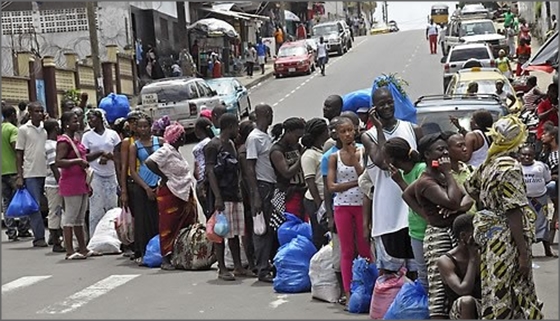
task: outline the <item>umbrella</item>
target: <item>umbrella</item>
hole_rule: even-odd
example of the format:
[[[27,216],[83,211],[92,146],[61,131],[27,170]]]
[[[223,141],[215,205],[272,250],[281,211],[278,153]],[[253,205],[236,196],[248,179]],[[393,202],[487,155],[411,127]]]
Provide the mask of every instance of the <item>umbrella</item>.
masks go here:
[[[233,38],[235,38],[239,36],[237,32],[234,27],[225,21],[213,18],[208,18],[199,20],[187,28],[200,31],[210,36],[222,36],[224,35]]]
[[[300,18],[295,14],[292,12],[288,10],[284,10],[284,14],[286,22],[287,21],[291,21],[300,22]]]
[[[545,43],[537,52],[534,56],[529,59],[523,66],[523,70],[541,70],[550,73],[554,72],[555,69],[558,68],[558,47],[559,43],[558,36],[558,31],[556,31]]]

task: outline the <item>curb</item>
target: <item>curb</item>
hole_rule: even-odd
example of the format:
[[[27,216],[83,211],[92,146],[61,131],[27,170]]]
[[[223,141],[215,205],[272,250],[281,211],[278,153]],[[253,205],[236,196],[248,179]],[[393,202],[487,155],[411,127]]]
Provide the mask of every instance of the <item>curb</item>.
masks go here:
[[[245,86],[248,90],[254,87],[260,83],[267,80],[272,77],[274,73],[272,72],[268,72],[270,73],[265,74],[258,78],[252,81]]]

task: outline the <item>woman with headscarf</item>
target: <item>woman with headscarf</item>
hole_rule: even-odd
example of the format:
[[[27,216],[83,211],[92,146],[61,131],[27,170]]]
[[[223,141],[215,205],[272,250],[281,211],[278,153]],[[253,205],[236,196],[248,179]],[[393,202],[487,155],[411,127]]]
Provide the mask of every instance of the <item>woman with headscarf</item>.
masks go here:
[[[473,203],[471,199],[464,193],[455,180],[452,174],[447,142],[440,132],[422,137],[418,144],[418,152],[427,164],[426,169],[419,178],[404,191],[403,198],[411,208],[417,209],[427,220],[428,224],[426,228],[423,243],[425,260],[427,269],[428,283],[429,312],[432,319],[448,318],[451,305],[448,301],[442,279],[437,266],[437,260],[456,246],[457,241],[452,231],[452,225],[455,218],[470,209]]]
[[[301,165],[303,173],[308,189],[305,194],[304,203],[305,210],[310,219],[313,232],[313,242],[318,250],[326,243],[326,239],[325,235],[327,230],[320,225],[316,214],[320,207],[324,199],[324,187],[321,169],[321,161],[323,154],[322,149],[324,144],[330,135],[327,123],[323,118],[313,118],[306,123],[304,134],[301,140],[302,144],[306,149],[302,156]]]
[[[282,216],[285,211],[304,219],[303,200],[303,195],[306,188],[305,181],[301,167],[301,155],[303,152],[303,148],[299,141],[304,134],[305,122],[302,118],[296,117],[292,117],[285,120],[283,123],[277,124],[272,128],[271,133],[275,141],[270,150],[270,161],[277,177],[277,183],[272,202],[275,212]],[[273,218],[274,224],[279,226],[282,223]],[[277,218],[283,219],[278,216]]]
[[[153,135],[156,136],[163,137],[164,132],[166,127],[170,125],[171,123],[169,118],[167,115],[160,118],[153,122],[151,129]]]
[[[93,109],[88,114],[88,124],[91,129],[83,134],[81,142],[88,151],[86,157],[93,172],[93,176],[90,183],[93,192],[89,200],[89,236],[92,237],[96,227],[107,211],[118,206],[118,197],[117,193],[118,187],[118,173],[120,157],[120,149],[121,139],[117,132],[105,126],[103,113],[101,109]]]
[[[466,191],[476,200],[482,203],[484,210],[477,213],[473,221],[475,242],[480,246],[482,279],[482,319],[543,319],[542,303],[538,300],[532,274],[532,246],[535,236],[535,226],[536,214],[531,208],[525,193],[526,189],[521,164],[509,155],[518,150],[525,142],[528,134],[525,126],[516,116],[508,115],[494,123],[489,134],[494,139],[486,159],[465,184]]]
[[[152,154],[145,162],[147,167],[161,178],[157,192],[157,196],[159,215],[159,230],[161,254],[163,259],[161,269],[166,270],[173,270],[174,267],[171,262],[173,243],[180,230],[195,223],[197,219],[197,205],[195,195],[195,181],[190,170],[190,166],[179,151],[180,147],[186,144],[185,128],[177,122],[174,122],[165,129],[164,137],[165,141],[164,145]]]

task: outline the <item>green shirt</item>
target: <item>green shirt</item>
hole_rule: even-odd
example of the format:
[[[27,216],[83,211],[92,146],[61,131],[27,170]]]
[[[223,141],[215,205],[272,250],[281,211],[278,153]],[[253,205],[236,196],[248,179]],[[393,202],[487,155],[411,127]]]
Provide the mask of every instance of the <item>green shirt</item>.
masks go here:
[[[16,161],[16,154],[15,150],[12,146],[17,140],[18,128],[10,122],[3,122],[1,126],[2,128],[2,144],[1,148],[2,156],[2,168],[1,175],[17,174]]]
[[[423,241],[425,232],[427,225],[426,220],[420,215],[410,209],[409,210],[408,220],[409,226],[409,233],[410,237],[414,239]],[[405,182],[409,185],[418,179],[425,170],[427,166],[425,162],[416,163],[412,170],[408,173],[402,173]]]
[[[455,180],[459,186],[463,191],[466,195],[465,187],[464,189],[464,184],[470,177],[474,171],[474,170],[471,166],[466,164],[462,162],[459,162],[459,168],[457,172],[456,171],[452,171],[452,175]],[[476,204],[473,204],[472,208],[467,212],[474,215],[476,212]]]
[[[504,15],[504,26],[507,27],[513,22],[514,18],[514,14],[510,12],[506,12]]]

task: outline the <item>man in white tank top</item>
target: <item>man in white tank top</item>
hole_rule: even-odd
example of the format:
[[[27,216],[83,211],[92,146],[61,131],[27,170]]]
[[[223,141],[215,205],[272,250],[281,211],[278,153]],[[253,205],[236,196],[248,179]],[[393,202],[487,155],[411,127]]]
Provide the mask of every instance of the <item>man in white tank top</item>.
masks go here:
[[[367,169],[374,186],[372,208],[372,216],[364,216],[364,231],[370,230],[375,243],[377,265],[378,269],[394,272],[404,266],[411,272],[417,271],[417,267],[414,261],[408,231],[408,206],[402,198],[402,190],[392,179],[382,152],[382,147],[389,138],[400,137],[408,141],[412,148],[416,150],[417,142],[422,136],[422,129],[409,122],[397,120],[394,115],[394,100],[392,94],[385,86],[376,90],[373,94],[373,101],[374,107],[370,112],[370,118],[375,126],[362,135],[362,142],[365,147],[368,158]],[[408,239],[408,242],[403,242],[403,239]]]

